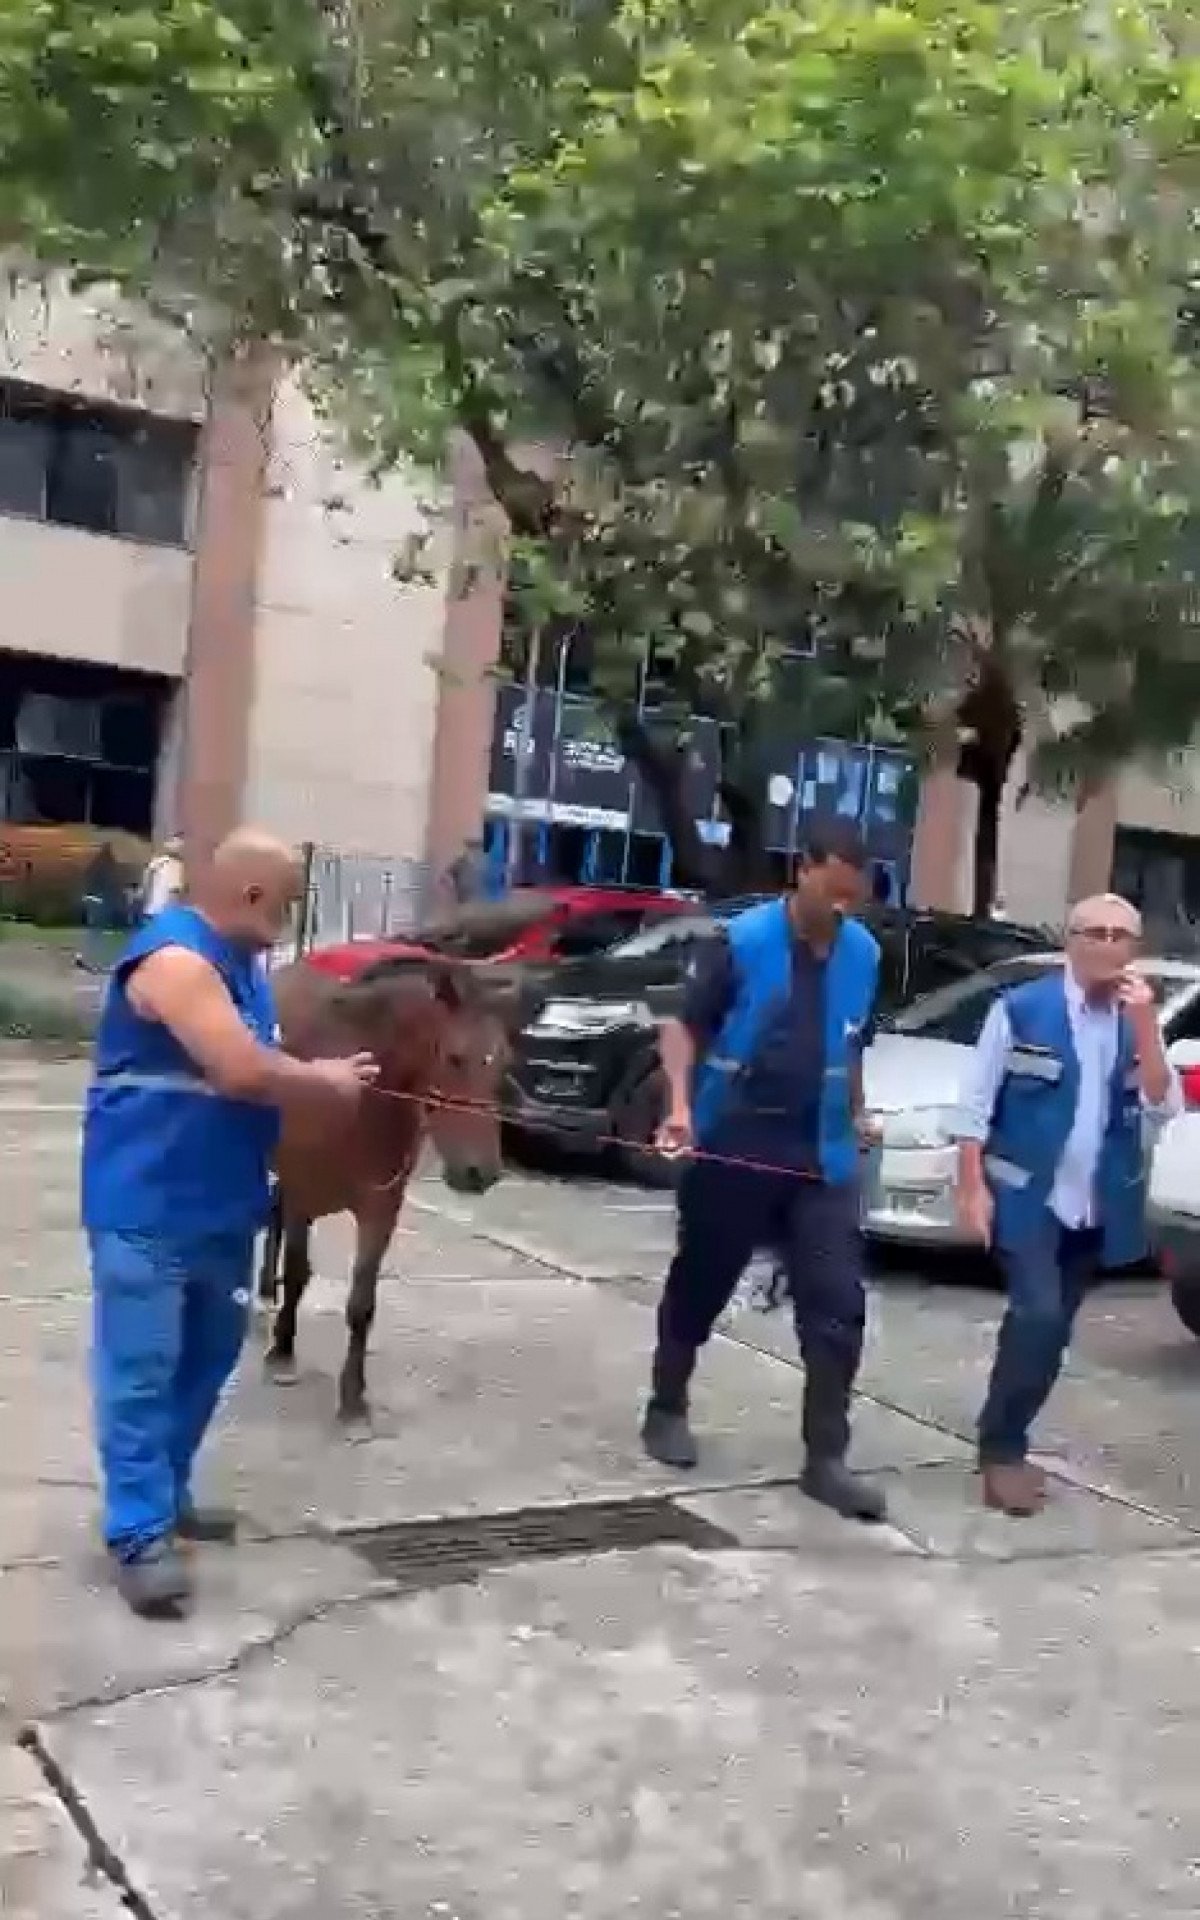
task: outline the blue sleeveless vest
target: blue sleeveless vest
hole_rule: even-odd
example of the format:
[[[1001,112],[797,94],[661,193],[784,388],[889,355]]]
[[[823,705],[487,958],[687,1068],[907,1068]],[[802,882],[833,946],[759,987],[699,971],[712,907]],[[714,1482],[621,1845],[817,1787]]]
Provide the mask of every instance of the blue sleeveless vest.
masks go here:
[[[146,923],[133,935],[112,976],[99,1026],[84,1121],[81,1210],[86,1230],[138,1232],[180,1238],[257,1231],[268,1216],[270,1167],[280,1128],[276,1110],[223,1097],[206,1083],[189,1056],[162,1025],[142,1019],[129,1004],[125,985],[138,962],[163,947],[184,947],[201,955],[217,969],[248,1027],[263,1044],[274,1043],[277,1017],[263,962],[218,934],[193,908],[173,904]]]
[[[1071,1028],[1064,976],[1056,973],[1014,989],[1004,999],[1013,1038],[1009,1064],[996,1107],[983,1163],[995,1200],[995,1237],[999,1247],[1014,1252],[1039,1234],[1078,1106],[1080,1071]],[[1117,1056],[1111,1083],[1109,1117],[1095,1181],[1097,1221],[1103,1235],[1103,1259],[1108,1266],[1130,1265],[1145,1254],[1145,1171],[1141,1098],[1134,1041],[1128,1019],[1119,1017]]]
[[[720,1124],[736,1118],[739,1084],[754,1061],[774,1017],[787,1002],[791,984],[793,939],[786,903],[778,899],[734,916],[727,927],[737,986],[735,1002],[709,1052],[697,1068],[693,1090],[693,1118],[699,1145],[710,1145]],[[849,1098],[849,1069],[873,1010],[881,954],[874,938],[860,922],[845,920],[838,931],[825,970],[825,1049],[818,1146],[821,1175],[833,1185],[854,1180],[860,1158]]]

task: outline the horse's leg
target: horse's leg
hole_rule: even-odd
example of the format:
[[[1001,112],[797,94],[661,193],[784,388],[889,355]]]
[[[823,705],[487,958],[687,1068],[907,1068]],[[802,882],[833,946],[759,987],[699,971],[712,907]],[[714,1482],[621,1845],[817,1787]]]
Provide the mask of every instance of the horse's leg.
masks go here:
[[[275,1307],[278,1297],[279,1260],[283,1239],[283,1213],[281,1192],[277,1184],[272,1191],[271,1206],[264,1239],[257,1292],[258,1301],[261,1307]]]
[[[312,1272],[309,1254],[311,1223],[302,1221],[285,1221],[283,1228],[283,1298],[274,1326],[272,1341],[266,1355],[266,1368],[279,1383],[289,1383],[296,1377],[295,1342],[299,1306]]]
[[[376,1310],[379,1272],[394,1232],[403,1193],[388,1195],[381,1207],[378,1196],[356,1213],[356,1255],[346,1310],[348,1340],[346,1356],[339,1383],[338,1418],[345,1422],[364,1421],[369,1414],[365,1380],[365,1362],[369,1337]]]

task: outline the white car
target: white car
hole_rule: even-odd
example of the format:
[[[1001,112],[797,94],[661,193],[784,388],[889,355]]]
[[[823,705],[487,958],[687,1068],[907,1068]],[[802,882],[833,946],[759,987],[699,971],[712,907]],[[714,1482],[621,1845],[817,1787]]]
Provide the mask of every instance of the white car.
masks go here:
[[[1200,1041],[1179,1041],[1173,1051],[1183,1087],[1186,1111],[1163,1130],[1151,1166],[1148,1203],[1148,1219],[1152,1250],[1170,1286],[1172,1300],[1181,1322],[1194,1335],[1200,1338]]]
[[[956,1213],[954,1192],[957,1166],[956,1125],[965,1097],[972,1052],[989,1010],[1000,993],[1063,964],[1061,951],[1001,963],[918,999],[891,1020],[864,1056],[865,1104],[882,1131],[882,1145],[871,1155],[864,1196],[864,1229],[874,1239],[935,1247],[967,1244]],[[1182,1071],[1189,1062],[1200,1064],[1200,961],[1146,958],[1137,967],[1153,987],[1170,1056]],[[1196,1125],[1189,1144],[1173,1150],[1170,1164],[1190,1160],[1196,1208],[1196,1285],[1200,1289],[1200,1115],[1194,1124],[1189,1118],[1163,1130],[1162,1143],[1179,1127]],[[1158,1175],[1158,1147],[1152,1174]]]

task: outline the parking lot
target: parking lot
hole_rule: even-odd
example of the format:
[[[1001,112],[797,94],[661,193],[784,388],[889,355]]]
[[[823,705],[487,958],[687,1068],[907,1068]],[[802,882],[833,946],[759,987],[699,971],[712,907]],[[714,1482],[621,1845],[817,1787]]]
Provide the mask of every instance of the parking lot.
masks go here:
[[[669,1200],[595,1179],[513,1176],[479,1203],[459,1203],[432,1176],[420,1181],[388,1263],[371,1365],[373,1428],[351,1438],[332,1420],[348,1235],[337,1226],[319,1238],[319,1270],[300,1325],[300,1381],[284,1392],[265,1383],[253,1344],[211,1461],[211,1491],[239,1501],[251,1536],[236,1552],[205,1551],[198,1610],[184,1626],[151,1627],[127,1617],[107,1588],[96,1542],[86,1387],[87,1286],[73,1193],[81,1070],[13,1056],[0,1066],[0,1214],[7,1228],[0,1297],[0,1690],[4,1703],[0,1907],[27,1920],[136,1914],[156,1920],[367,1920],[752,1915],[758,1920],[1119,1920],[1195,1913],[1194,1797],[1200,1769],[1200,1358],[1153,1281],[1118,1285],[1096,1295],[1043,1435],[1055,1493],[1043,1519],[1016,1524],[977,1507],[969,1441],[1000,1300],[943,1268],[933,1277],[888,1263],[876,1285],[855,1454],[887,1482],[894,1524],[873,1532],[844,1526],[797,1496],[799,1378],[786,1314],[737,1313],[707,1354],[696,1419],[708,1443],[701,1471],[683,1486],[641,1456],[636,1425],[652,1337],[651,1300],[672,1237]]]

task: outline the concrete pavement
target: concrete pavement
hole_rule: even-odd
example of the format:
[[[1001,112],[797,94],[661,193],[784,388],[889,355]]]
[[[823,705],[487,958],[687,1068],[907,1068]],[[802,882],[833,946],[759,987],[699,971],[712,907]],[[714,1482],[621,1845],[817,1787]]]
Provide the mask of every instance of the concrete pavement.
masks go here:
[[[998,1301],[889,1276],[873,1298],[872,1354],[856,1452],[888,1481],[895,1525],[872,1532],[840,1525],[794,1492],[800,1380],[783,1316],[739,1315],[709,1353],[696,1409],[708,1443],[700,1473],[682,1485],[640,1456],[635,1429],[652,1332],[648,1287],[670,1238],[669,1211],[658,1199],[596,1185],[512,1180],[470,1210],[423,1182],[389,1262],[371,1365],[375,1420],[367,1435],[343,1435],[332,1423],[347,1235],[330,1231],[301,1323],[299,1383],[270,1388],[251,1350],[209,1467],[213,1492],[238,1498],[250,1524],[246,1545],[200,1555],[201,1605],[184,1626],[148,1627],[126,1616],[107,1587],[95,1540],[84,1367],[87,1303],[72,1197],[79,1070],[0,1063],[0,1211],[8,1229],[0,1295],[0,1686],[7,1743],[0,1771],[0,1912],[72,1920],[129,1911],[158,1920],[364,1920],[754,1916],[754,1920],[1097,1920],[1182,1919],[1200,1906],[1192,1812],[1200,1766],[1200,1496],[1200,1356],[1152,1287],[1099,1295],[1046,1433],[1060,1477],[1046,1517],[1023,1526],[977,1509],[968,1441]]]

